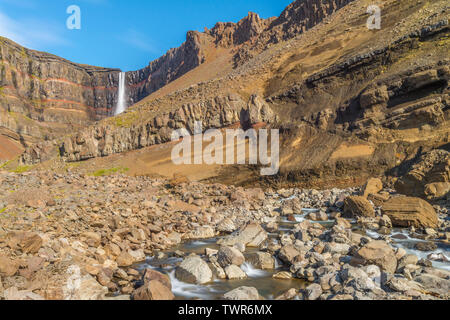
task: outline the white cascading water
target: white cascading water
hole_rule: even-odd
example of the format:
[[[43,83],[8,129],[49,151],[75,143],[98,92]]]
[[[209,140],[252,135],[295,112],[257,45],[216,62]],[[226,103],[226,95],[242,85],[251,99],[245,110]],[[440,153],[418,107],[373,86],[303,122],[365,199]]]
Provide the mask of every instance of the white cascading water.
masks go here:
[[[125,72],[120,72],[119,76],[119,80],[118,97],[117,104],[115,112],[115,116],[116,115],[123,113],[126,109],[127,108],[126,103],[126,95],[125,80],[126,76]]]

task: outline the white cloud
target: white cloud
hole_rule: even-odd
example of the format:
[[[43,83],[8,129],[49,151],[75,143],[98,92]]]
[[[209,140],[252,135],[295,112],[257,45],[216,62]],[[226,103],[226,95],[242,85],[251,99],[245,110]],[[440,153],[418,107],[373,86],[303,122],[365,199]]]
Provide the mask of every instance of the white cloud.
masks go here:
[[[10,39],[22,45],[30,48],[39,50],[44,48],[48,45],[67,45],[69,42],[61,35],[64,30],[63,25],[59,26],[43,20],[35,19],[14,19],[0,11],[0,35]]]

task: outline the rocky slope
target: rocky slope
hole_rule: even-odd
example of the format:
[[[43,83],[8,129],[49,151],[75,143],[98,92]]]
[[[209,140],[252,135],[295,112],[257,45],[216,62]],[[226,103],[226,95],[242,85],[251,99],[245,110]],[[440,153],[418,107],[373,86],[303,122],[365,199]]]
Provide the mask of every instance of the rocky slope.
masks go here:
[[[284,189],[263,191],[259,188],[245,189],[232,186],[126,176],[104,172],[93,175],[65,174],[61,175],[38,172],[20,174],[0,172],[0,188],[9,192],[0,195],[0,299],[15,300],[94,300],[109,299],[170,300],[177,295],[188,294],[193,286],[206,287],[213,285],[216,296],[218,285],[226,279],[244,279],[252,275],[245,272],[244,262],[261,272],[274,270],[270,295],[258,292],[260,278],[250,279],[251,289],[238,288],[240,282],[229,282],[221,289],[226,299],[248,299],[252,298],[323,300],[396,299],[419,300],[449,299],[450,279],[448,253],[449,230],[448,207],[425,205],[423,200],[400,196],[376,179],[369,180],[361,189],[329,190]],[[182,250],[176,249],[182,242],[219,237],[192,255],[187,246]],[[178,287],[183,282],[188,292],[172,286],[174,278],[165,273],[174,269]],[[405,238],[412,242],[415,252],[405,245]],[[375,207],[369,199],[384,199]],[[314,212],[304,213],[302,208],[315,208]],[[205,298],[194,292],[190,298]],[[275,269],[275,258],[283,268]],[[151,265],[145,264],[146,257],[150,257]],[[280,292],[277,283],[285,289]]]
[[[169,131],[183,126],[191,128],[194,119],[206,121],[205,130],[212,126],[222,127],[241,120],[241,110],[252,108],[258,112],[270,109],[274,116],[264,118],[259,115],[252,119],[253,123],[264,121],[282,131],[281,172],[275,180],[263,180],[249,172],[245,183],[270,183],[281,181],[297,184],[324,186],[360,184],[370,175],[398,175],[400,166],[408,164],[421,153],[436,148],[447,148],[449,141],[448,81],[449,77],[447,5],[440,1],[417,3],[388,1],[384,3],[384,30],[370,32],[366,27],[366,4],[360,0],[345,5],[330,16],[326,15],[327,10],[316,8],[318,25],[287,40],[279,39],[271,43],[271,31],[279,36],[285,34],[295,20],[300,25],[312,19],[307,13],[298,21],[293,18],[298,15],[300,2],[294,2],[280,18],[263,21],[252,14],[238,24],[219,24],[203,36],[214,35],[225,47],[244,41],[231,35],[245,27],[251,35],[262,32],[244,43],[251,54],[241,64],[223,77],[195,84],[161,96],[150,95],[119,117],[104,120],[95,126],[66,138],[30,147],[21,159],[25,163],[36,163],[49,159],[59,152],[64,160],[75,161],[137,149],[168,141]],[[233,97],[230,101],[217,107],[218,101],[224,101],[224,97]],[[234,114],[228,119],[218,115],[224,112]],[[252,106],[252,96],[259,96],[257,105]],[[329,2],[329,8],[340,8],[333,2]],[[198,67],[180,78],[188,78]],[[219,33],[230,35],[224,38],[217,37]],[[266,43],[264,51],[258,43]],[[284,23],[274,23],[281,18]]]

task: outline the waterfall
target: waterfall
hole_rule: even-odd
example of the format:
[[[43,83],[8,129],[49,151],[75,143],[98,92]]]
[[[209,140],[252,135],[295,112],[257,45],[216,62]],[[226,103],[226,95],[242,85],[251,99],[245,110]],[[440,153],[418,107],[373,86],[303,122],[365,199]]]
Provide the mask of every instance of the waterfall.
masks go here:
[[[125,80],[126,76],[125,72],[120,72],[119,76],[119,80],[118,97],[117,104],[115,112],[115,116],[116,115],[123,113],[126,109],[127,108],[126,103],[126,95]]]

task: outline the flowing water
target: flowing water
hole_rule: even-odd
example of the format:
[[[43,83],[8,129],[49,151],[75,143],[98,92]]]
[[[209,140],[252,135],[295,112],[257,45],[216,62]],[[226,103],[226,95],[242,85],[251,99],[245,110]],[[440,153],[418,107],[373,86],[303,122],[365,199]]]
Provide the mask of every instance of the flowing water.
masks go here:
[[[127,108],[126,103],[126,92],[125,83],[126,73],[124,72],[120,72],[119,75],[119,80],[118,97],[117,104],[115,112],[115,116],[116,115],[123,113],[126,109]]]
[[[267,299],[273,299],[279,295],[292,288],[300,289],[304,288],[308,285],[305,281],[294,278],[290,280],[275,279],[272,277],[275,273],[289,270],[276,259],[275,268],[272,270],[259,270],[247,262],[241,266],[242,270],[247,274],[248,278],[240,280],[229,280],[217,279],[208,284],[202,285],[189,284],[179,281],[175,276],[175,270],[177,265],[184,259],[176,255],[180,251],[187,255],[194,253],[204,256],[206,248],[215,249],[220,249],[216,242],[219,238],[212,238],[210,239],[189,241],[169,250],[165,252],[165,257],[161,259],[154,257],[150,257],[145,263],[140,265],[138,269],[142,270],[146,268],[150,268],[168,274],[172,283],[172,290],[177,299],[204,299],[211,300],[220,299],[225,293],[241,286],[247,286],[257,288],[261,296]],[[393,241],[392,245],[395,247],[400,247],[404,249],[408,252],[416,255],[420,258],[426,258],[431,253],[440,253],[449,258],[450,246],[437,241],[435,242],[439,248],[432,252],[423,252],[415,249],[414,246],[417,242],[424,241],[420,239],[412,237],[407,229],[394,229],[390,237]],[[302,214],[294,215],[296,221],[290,221],[284,217],[279,217],[279,230],[275,233],[269,233],[269,238],[275,240],[280,234],[290,230],[297,224],[307,219],[307,216],[310,212],[319,211],[315,209],[303,209]],[[432,261],[434,267],[444,269],[450,271],[450,262],[444,262]],[[377,239],[381,236],[377,232],[366,230],[361,232],[372,238]],[[332,227],[334,220],[319,222],[310,221],[321,224],[325,227]],[[259,250],[255,248],[247,248],[246,253]],[[354,220],[349,221],[354,224]]]

